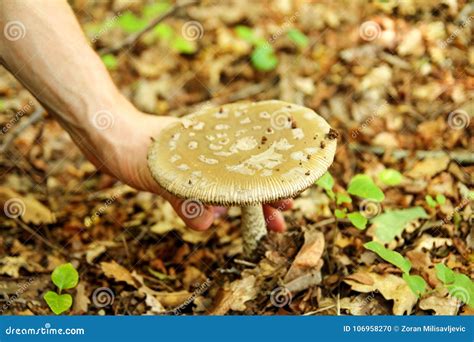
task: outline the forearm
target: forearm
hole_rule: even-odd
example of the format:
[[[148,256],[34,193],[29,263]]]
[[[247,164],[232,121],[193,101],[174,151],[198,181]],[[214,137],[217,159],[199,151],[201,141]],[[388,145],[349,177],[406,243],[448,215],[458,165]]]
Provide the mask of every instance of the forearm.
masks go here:
[[[4,27],[14,21],[21,23],[25,30],[21,39],[12,38],[7,32],[0,37],[0,55],[4,65],[48,110],[76,140],[100,140],[105,135],[96,127],[105,124],[97,120],[103,119],[114,121],[123,107],[132,106],[119,93],[99,57],[88,44],[74,15],[66,1],[60,0],[39,1],[35,0],[1,0],[0,5],[0,25]],[[97,117],[97,113],[106,112],[108,117]],[[112,131],[115,127],[106,127]]]

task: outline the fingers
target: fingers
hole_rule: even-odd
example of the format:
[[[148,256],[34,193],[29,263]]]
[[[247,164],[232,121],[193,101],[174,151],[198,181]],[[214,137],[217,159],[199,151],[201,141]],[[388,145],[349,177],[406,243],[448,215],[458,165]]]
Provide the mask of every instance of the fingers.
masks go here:
[[[263,208],[264,215],[265,217],[265,221],[268,229],[277,232],[282,232],[286,230],[286,227],[283,215],[282,214],[279,210],[270,205],[264,205]]]
[[[189,228],[199,231],[204,231],[208,229],[212,224],[214,220],[215,216],[214,209],[212,206],[204,206],[200,201],[194,200],[185,200],[172,196],[166,199],[168,200],[176,212]]]
[[[289,210],[293,208],[293,200],[291,199],[285,199],[283,200],[278,201],[271,203],[269,203],[270,206],[281,211],[284,211]]]

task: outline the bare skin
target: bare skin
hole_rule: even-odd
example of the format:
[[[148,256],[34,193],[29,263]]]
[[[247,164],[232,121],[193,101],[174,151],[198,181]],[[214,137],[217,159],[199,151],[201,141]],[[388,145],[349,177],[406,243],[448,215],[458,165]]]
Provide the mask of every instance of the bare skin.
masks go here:
[[[0,35],[0,56],[2,64],[29,90],[70,135],[76,144],[90,161],[99,169],[113,176],[136,189],[153,192],[165,198],[190,228],[197,230],[205,230],[210,227],[218,210],[214,207],[207,207],[202,215],[191,219],[184,216],[181,210],[182,200],[165,191],[154,181],[147,167],[146,156],[151,137],[155,136],[166,126],[177,118],[155,116],[140,112],[122,95],[112,81],[100,58],[89,45],[69,5],[63,0],[38,1],[34,0],[1,0],[0,5],[0,23],[2,30],[10,23],[19,22],[24,28],[25,35],[19,39],[13,39],[6,34]],[[285,225],[281,210],[286,210],[292,207],[292,200],[284,200],[270,205],[264,205],[264,212],[268,228],[275,231],[284,231]],[[108,120],[105,124],[102,119]]]

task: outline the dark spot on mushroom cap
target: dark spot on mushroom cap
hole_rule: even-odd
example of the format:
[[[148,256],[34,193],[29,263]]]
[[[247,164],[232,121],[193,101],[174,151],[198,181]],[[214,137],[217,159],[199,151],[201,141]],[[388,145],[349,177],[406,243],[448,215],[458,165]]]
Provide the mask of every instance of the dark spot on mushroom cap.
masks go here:
[[[261,144],[265,144],[267,140],[268,140],[266,136],[262,136],[261,140]]]
[[[311,155],[308,154],[307,157],[308,161],[309,160],[311,159]]]
[[[304,174],[307,176],[311,175],[310,174],[310,171],[308,171]]]
[[[192,181],[190,180],[188,180],[188,184],[191,185],[192,185]]]
[[[223,113],[223,108],[221,107],[220,106],[219,113]]]
[[[326,145],[324,141],[321,141],[320,146],[323,150],[324,149]]]
[[[270,133],[274,132],[273,131],[272,128],[267,128],[267,132]]]
[[[318,138],[318,134],[316,134],[315,136],[314,134],[313,140],[316,140]]]
[[[296,120],[295,122],[293,119],[291,126],[292,130],[293,129],[297,128]]]
[[[339,135],[339,133],[335,130],[331,128],[330,129],[328,133],[327,133],[325,137],[328,139],[332,140],[337,138]]]

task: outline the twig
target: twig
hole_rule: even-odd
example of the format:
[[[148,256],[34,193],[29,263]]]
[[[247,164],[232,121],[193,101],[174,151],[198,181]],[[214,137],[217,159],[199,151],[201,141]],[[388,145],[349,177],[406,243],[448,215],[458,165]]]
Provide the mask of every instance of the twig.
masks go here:
[[[157,25],[164,20],[172,15],[178,10],[187,6],[195,4],[199,2],[198,0],[191,0],[189,1],[180,1],[175,4],[167,11],[161,15],[153,19],[145,28],[138,32],[134,34],[129,36],[123,41],[118,45],[114,47],[107,47],[100,50],[97,52],[101,55],[108,54],[114,54],[129,47],[134,45],[143,35],[153,29]]]
[[[243,266],[255,267],[258,265],[256,264],[245,260],[239,259],[234,259],[234,262],[238,264],[245,265]]]
[[[27,225],[17,218],[16,217],[15,221],[19,226],[29,233],[34,236],[48,246],[53,249],[64,255],[66,254],[66,253],[62,251],[62,249],[52,243],[46,239],[46,238],[39,234]]]
[[[4,143],[0,147],[0,153],[5,153],[9,148],[11,144],[25,129],[41,120],[45,111],[42,107],[39,107],[33,114],[28,117],[26,121],[19,125],[12,131],[10,133],[5,139]]]
[[[408,157],[411,153],[415,154],[416,158],[422,159],[428,157],[439,157],[444,155],[448,155],[452,159],[456,160],[460,163],[470,164],[474,163],[474,153],[470,151],[466,150],[455,150],[451,151],[437,150],[414,150],[414,151],[399,149],[395,149],[390,151],[389,151],[392,157],[398,160]],[[373,146],[362,145],[356,144],[349,144],[349,148],[356,151],[369,152],[378,155],[383,155],[386,151],[385,147]]]

